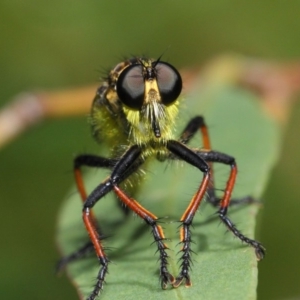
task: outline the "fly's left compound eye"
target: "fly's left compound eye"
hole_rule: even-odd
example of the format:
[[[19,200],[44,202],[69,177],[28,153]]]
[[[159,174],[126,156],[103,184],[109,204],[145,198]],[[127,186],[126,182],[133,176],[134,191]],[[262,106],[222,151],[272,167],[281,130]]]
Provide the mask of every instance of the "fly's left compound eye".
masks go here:
[[[156,72],[156,76],[159,89],[161,97],[161,100],[164,105],[168,105],[172,103],[177,99],[181,92],[182,88],[182,80],[180,75],[178,71],[171,65],[165,62],[158,62],[155,66]]]
[[[118,96],[121,101],[127,106],[133,109],[137,110],[141,108],[143,104],[144,98],[144,93],[145,87],[144,80],[142,72],[142,65],[133,65],[126,68],[119,76],[116,87]]]

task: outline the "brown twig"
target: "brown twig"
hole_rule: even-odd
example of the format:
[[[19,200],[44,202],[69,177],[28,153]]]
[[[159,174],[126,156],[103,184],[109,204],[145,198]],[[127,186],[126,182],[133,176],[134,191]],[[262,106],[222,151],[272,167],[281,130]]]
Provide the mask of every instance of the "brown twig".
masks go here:
[[[93,98],[96,90],[96,86],[90,86],[88,87],[78,88],[52,92],[26,93],[22,93],[18,95],[7,104],[0,112],[0,148],[15,138],[24,131],[44,119],[86,114],[89,110]]]

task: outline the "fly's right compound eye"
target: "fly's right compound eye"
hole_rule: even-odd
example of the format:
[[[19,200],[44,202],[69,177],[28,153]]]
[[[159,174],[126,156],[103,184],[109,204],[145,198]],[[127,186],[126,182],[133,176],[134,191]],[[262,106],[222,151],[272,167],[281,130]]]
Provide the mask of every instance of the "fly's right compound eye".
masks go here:
[[[162,99],[161,100],[164,105],[169,105],[176,101],[180,94],[182,89],[182,80],[180,75],[178,71],[171,65],[165,62],[160,62],[156,63],[155,61],[156,76],[159,89],[160,93]]]
[[[120,74],[118,78],[116,87],[118,96],[121,101],[127,106],[133,109],[139,110],[142,106],[144,101],[144,97],[145,87],[143,74],[143,70],[141,65],[132,65],[127,68]]]

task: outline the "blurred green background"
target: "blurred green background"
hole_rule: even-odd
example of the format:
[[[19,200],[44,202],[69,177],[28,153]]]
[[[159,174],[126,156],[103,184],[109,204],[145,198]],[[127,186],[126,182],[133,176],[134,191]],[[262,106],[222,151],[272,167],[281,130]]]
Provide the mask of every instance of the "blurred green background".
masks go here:
[[[197,66],[219,54],[233,52],[266,59],[285,61],[300,59],[300,1],[294,1],[199,1],[77,1],[0,0],[0,105],[4,104],[14,95],[22,91],[36,89],[54,89],[96,83],[103,70],[108,69],[125,56],[132,54],[144,54],[156,57],[164,53],[164,58],[178,67]],[[0,299],[76,299],[76,293],[65,277],[57,278],[54,274],[54,264],[58,258],[54,241],[56,217],[60,204],[73,182],[72,159],[74,155],[86,151],[95,152],[97,147],[91,138],[85,117],[60,120],[49,120],[34,128],[0,151],[0,199],[1,207],[0,230],[1,234],[0,263]],[[259,279],[258,300],[279,299],[300,299],[300,232],[300,191],[297,177],[300,169],[299,151],[300,104],[296,103],[283,140],[282,156],[272,175],[264,197],[265,204],[259,222],[258,237],[268,247],[267,258],[259,264]]]

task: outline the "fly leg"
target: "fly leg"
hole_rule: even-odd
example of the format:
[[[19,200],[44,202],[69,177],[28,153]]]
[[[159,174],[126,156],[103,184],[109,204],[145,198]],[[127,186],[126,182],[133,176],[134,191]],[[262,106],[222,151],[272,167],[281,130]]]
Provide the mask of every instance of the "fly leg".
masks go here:
[[[202,139],[202,144],[203,146],[202,151],[210,151],[211,149],[211,143],[209,134],[207,126],[205,122],[204,117],[200,116],[196,116],[190,120],[184,129],[180,136],[179,141],[180,142],[186,145],[190,142],[198,131],[200,132]],[[219,204],[220,199],[217,198],[215,194],[214,183],[214,181],[213,166],[211,162],[207,162],[210,170],[210,179],[208,188],[206,193],[207,195],[207,201],[213,205],[215,206]]]
[[[192,286],[189,273],[191,266],[191,255],[192,251],[191,246],[192,241],[191,236],[191,232],[190,228],[195,214],[206,192],[209,187],[210,177],[210,171],[208,163],[202,158],[194,152],[181,143],[176,141],[169,141],[167,144],[167,148],[178,158],[185,161],[199,169],[203,173],[203,177],[198,189],[196,193],[191,200],[190,203],[180,219],[181,224],[180,233],[180,239],[182,246],[180,251],[182,254],[180,259],[181,261],[181,269],[178,276],[173,284],[174,287],[178,287],[185,280],[185,286],[188,287]]]
[[[97,187],[94,190],[87,198],[83,206],[83,220],[87,231],[93,244],[95,251],[101,266],[97,278],[96,284],[92,292],[88,298],[88,300],[94,300],[102,289],[108,269],[109,261],[102,244],[101,237],[98,231],[93,217],[90,212],[94,205],[109,192],[112,191],[118,196],[120,200],[139,216],[152,228],[152,233],[160,255],[160,268],[161,284],[162,288],[166,288],[168,283],[173,283],[175,279],[168,271],[167,264],[168,255],[166,254],[167,247],[164,242],[165,239],[162,227],[157,224],[157,217],[143,207],[135,200],[127,196],[118,185],[136,170],[143,162],[140,156],[142,151],[139,146],[135,145],[128,149],[113,168],[111,176],[108,178]]]
[[[219,207],[218,212],[219,217],[224,225],[238,238],[243,242],[253,247],[255,250],[256,255],[258,260],[263,259],[265,253],[265,249],[262,244],[255,240],[249,238],[244,235],[239,231],[234,223],[228,218],[227,214],[228,208],[230,204],[231,199],[231,195],[233,190],[237,174],[237,166],[234,158],[228,155],[218,152],[214,151],[206,152],[198,151],[197,154],[206,161],[211,162],[216,162],[224,164],[230,166],[230,172],[229,176],[223,196],[221,199]]]
[[[77,156],[74,160],[74,173],[76,185],[82,201],[84,203],[87,198],[87,194],[85,188],[81,168],[84,166],[88,167],[101,168],[105,168],[112,169],[117,162],[117,159],[110,159],[93,155],[85,154]],[[94,251],[93,242],[89,241],[75,251],[59,260],[56,266],[56,272],[60,272],[65,268],[67,264],[80,259],[86,256]],[[91,209],[90,213],[93,220],[94,225],[102,238],[101,230]]]
[[[179,141],[184,144],[188,144],[198,131],[199,129],[202,139],[203,149],[201,149],[201,152],[209,152],[212,148],[208,129],[203,116],[197,116],[190,120],[183,131],[180,136]],[[211,161],[207,161],[210,168],[210,179],[209,186],[207,192],[207,201],[216,207],[220,204],[221,199],[216,196],[214,182],[214,178],[213,165]],[[246,196],[239,199],[231,199],[230,205],[242,204],[246,204],[258,202],[258,201],[254,199],[250,196]]]

